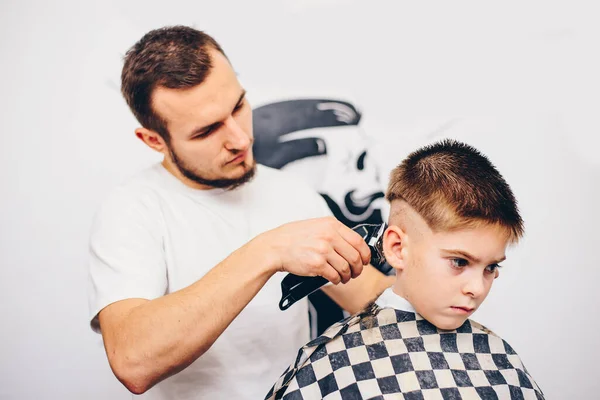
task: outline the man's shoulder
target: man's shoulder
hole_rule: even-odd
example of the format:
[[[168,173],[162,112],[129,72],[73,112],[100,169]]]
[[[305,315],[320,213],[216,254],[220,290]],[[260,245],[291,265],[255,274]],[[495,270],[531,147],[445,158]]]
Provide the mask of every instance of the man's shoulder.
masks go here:
[[[267,192],[275,192],[283,196],[294,197],[299,196],[316,198],[320,196],[316,190],[302,177],[287,171],[280,170],[259,164],[257,167],[256,181],[261,190]]]
[[[158,203],[160,188],[160,177],[155,164],[128,177],[111,188],[107,192],[100,201],[100,211],[111,210],[126,210],[135,208],[142,209],[147,208],[154,204]]]
[[[288,185],[292,186],[297,185],[303,188],[309,188],[308,183],[302,178],[288,171],[277,169],[267,166],[261,164],[257,164],[257,179],[263,181],[267,182],[271,182],[275,181],[281,184]]]

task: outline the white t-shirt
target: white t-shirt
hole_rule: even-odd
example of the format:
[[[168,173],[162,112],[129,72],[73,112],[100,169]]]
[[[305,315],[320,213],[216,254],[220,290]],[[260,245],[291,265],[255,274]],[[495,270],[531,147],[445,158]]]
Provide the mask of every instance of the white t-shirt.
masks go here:
[[[95,218],[90,241],[90,307],[92,328],[98,333],[97,313],[110,303],[129,298],[154,299],[188,286],[201,278],[213,267],[258,234],[292,221],[331,215],[325,201],[304,183],[292,179],[283,172],[259,165],[254,180],[231,192],[222,189],[196,190],[186,186],[167,171],[161,164],[157,164],[114,190],[104,202]],[[308,312],[306,298],[283,312],[277,307],[282,294],[280,284],[285,274],[276,273],[206,353],[184,370],[160,383],[146,393],[146,399],[257,399],[262,397],[296,353],[309,339]],[[247,268],[253,268],[252,260],[247,260]]]

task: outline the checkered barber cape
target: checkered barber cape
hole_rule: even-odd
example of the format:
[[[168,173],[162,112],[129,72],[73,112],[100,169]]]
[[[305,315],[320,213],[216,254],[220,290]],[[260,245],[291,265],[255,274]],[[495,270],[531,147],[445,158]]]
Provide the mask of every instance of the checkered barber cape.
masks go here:
[[[300,349],[295,363],[286,370],[266,396],[267,400],[360,399],[452,400],[459,399],[544,399],[543,393],[528,373],[521,360],[508,343],[478,323],[468,320],[456,331],[442,331],[415,313],[374,305],[363,314],[350,317],[334,325],[323,334]]]

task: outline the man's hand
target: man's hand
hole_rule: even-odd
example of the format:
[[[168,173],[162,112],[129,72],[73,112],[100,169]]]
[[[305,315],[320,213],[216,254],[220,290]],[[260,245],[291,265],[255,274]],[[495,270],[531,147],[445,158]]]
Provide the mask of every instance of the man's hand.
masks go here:
[[[370,251],[366,243],[360,235],[349,228],[333,217],[325,217],[286,224],[265,233],[260,237],[268,247],[266,251],[272,252],[274,259],[273,264],[277,271],[284,271],[301,276],[321,276],[335,284],[348,282],[350,279],[358,277],[370,260]]]

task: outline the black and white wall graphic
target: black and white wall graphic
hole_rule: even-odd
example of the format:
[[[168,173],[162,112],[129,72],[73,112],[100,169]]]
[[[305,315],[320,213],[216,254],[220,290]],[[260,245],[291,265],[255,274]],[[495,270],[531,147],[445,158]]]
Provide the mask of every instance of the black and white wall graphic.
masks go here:
[[[310,183],[317,192],[324,198],[335,217],[349,227],[364,223],[381,223],[384,219],[386,204],[384,197],[384,188],[376,160],[369,154],[369,136],[360,128],[361,113],[354,105],[346,101],[321,98],[317,99],[295,99],[272,102],[255,108],[253,112],[253,124],[255,140],[253,150],[258,163],[275,168],[293,172]],[[312,335],[319,334],[330,325],[343,317],[343,311],[320,290],[310,295]]]

